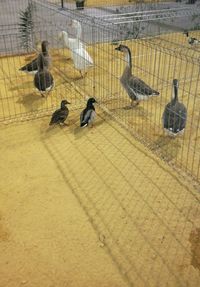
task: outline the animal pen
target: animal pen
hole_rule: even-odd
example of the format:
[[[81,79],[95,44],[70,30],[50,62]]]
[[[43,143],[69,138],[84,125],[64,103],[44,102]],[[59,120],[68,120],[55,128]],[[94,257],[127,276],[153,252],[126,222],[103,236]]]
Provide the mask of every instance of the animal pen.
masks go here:
[[[199,203],[200,163],[200,64],[199,60],[200,44],[193,45],[188,42],[190,36],[200,40],[200,8],[198,4],[190,5],[175,2],[135,3],[128,1],[111,1],[110,6],[98,7],[99,1],[87,1],[84,9],[79,11],[75,8],[74,1],[64,1],[64,9],[60,8],[60,1],[20,0],[20,5],[11,0],[6,3],[1,3],[3,12],[7,8],[8,14],[1,15],[0,52],[0,122],[4,139],[3,146],[4,151],[2,165],[6,164],[8,153],[6,146],[18,145],[13,138],[18,136],[33,142],[26,149],[34,154],[35,149],[41,150],[55,162],[55,166],[49,162],[49,171],[45,155],[40,154],[41,158],[33,158],[29,165],[22,162],[22,177],[38,187],[36,191],[27,183],[22,199],[18,199],[20,184],[9,178],[10,167],[6,169],[2,183],[2,205],[0,205],[0,247],[10,259],[9,242],[18,242],[21,237],[24,257],[16,265],[26,259],[28,263],[17,269],[4,258],[0,262],[0,286],[20,286],[19,284],[30,286],[115,286],[200,286],[200,207]],[[32,75],[19,71],[20,67],[31,61],[41,50],[40,46],[43,40],[48,40],[52,63],[50,69],[56,85],[45,98],[34,88]],[[140,102],[138,106],[130,107],[130,98],[121,83],[120,78],[127,64],[123,54],[115,50],[120,44],[130,48],[133,68],[132,73],[157,91],[159,95]],[[187,120],[184,133],[175,137],[169,136],[163,128],[162,118],[165,107],[171,100],[173,92],[172,83],[174,79],[178,79],[179,87],[179,101],[184,104],[187,110]],[[93,61],[93,65],[82,73],[75,67],[74,56],[59,33],[66,30],[68,34],[68,43],[77,37],[77,32],[72,23],[76,19],[81,25],[80,40]],[[94,127],[84,132],[79,130],[79,115],[89,97],[94,97],[97,101],[97,118],[94,123]],[[59,106],[62,99],[66,99],[71,102],[68,127],[48,129],[49,117]],[[79,215],[78,207],[70,207],[66,215],[65,205],[58,199],[61,183],[63,202],[72,194],[98,238],[93,238],[92,232],[82,228],[76,222],[83,219],[75,216],[74,208]],[[41,166],[44,181],[36,183],[32,181],[34,177],[34,164],[38,161]],[[28,15],[25,39],[20,31],[20,11],[26,11]],[[76,263],[97,252],[95,261],[105,265],[100,267],[92,261],[86,268]],[[37,233],[38,225],[32,221],[33,216],[44,226],[54,225],[56,232],[41,231]],[[80,258],[69,260],[76,271],[70,269],[66,262],[70,250],[80,252]],[[81,229],[70,238],[66,225],[72,220],[71,225]],[[15,196],[9,205],[12,210],[9,217],[5,207],[9,196]],[[14,152],[13,148],[13,158],[25,156],[26,152],[22,150]],[[34,268],[39,265],[39,277],[27,266],[31,265],[33,260]],[[86,240],[81,241],[84,247],[78,248],[81,233],[88,235]],[[40,197],[43,192],[52,204],[45,208],[45,199]],[[63,182],[59,183],[51,179],[56,171],[57,178],[63,178]],[[29,218],[28,223],[20,219],[13,219],[16,215]],[[30,235],[31,231],[36,233],[39,240]],[[101,255],[102,249],[111,262]],[[90,243],[89,235],[98,244]],[[48,251],[53,254],[48,263]],[[6,189],[7,180],[13,183]],[[87,275],[79,275],[83,268]],[[51,195],[50,185],[56,190]],[[48,272],[52,273],[46,277],[42,275]],[[189,37],[183,33],[189,30]],[[95,271],[100,274],[97,280]],[[16,165],[15,169],[20,170],[20,166]],[[14,160],[8,161],[13,166]],[[16,256],[21,252],[17,249]]]

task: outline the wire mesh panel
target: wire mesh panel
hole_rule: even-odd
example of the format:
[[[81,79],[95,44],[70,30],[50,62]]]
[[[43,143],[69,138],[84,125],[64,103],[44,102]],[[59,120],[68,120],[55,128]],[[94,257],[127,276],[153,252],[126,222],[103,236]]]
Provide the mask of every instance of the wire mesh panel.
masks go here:
[[[0,121],[12,121],[18,119],[34,118],[37,116],[48,114],[53,110],[59,107],[61,100],[66,98],[70,101],[72,101],[72,108],[75,108],[80,102],[80,98],[68,81],[66,77],[66,72],[62,71],[62,55],[57,54],[59,46],[57,46],[59,28],[52,24],[53,22],[43,26],[42,15],[41,13],[37,15],[37,8],[32,1],[24,1],[22,6],[19,5],[18,9],[12,12],[14,2],[12,1],[9,6],[3,7],[4,10],[8,9],[11,13],[7,22],[7,26],[1,27],[0,42],[0,76],[1,88],[0,107]],[[20,68],[29,63],[38,56],[41,51],[41,42],[48,39],[49,45],[49,53],[53,63],[50,68],[50,72],[54,79],[54,88],[46,97],[42,97],[40,93],[35,89],[34,82],[34,75],[20,71]],[[30,18],[25,23],[21,22],[21,16],[20,12],[27,11],[27,7],[31,2],[31,15],[27,16]],[[26,31],[20,31],[20,27],[26,27]],[[29,30],[29,23],[31,23],[31,30]],[[12,7],[11,11],[8,7]],[[27,14],[23,14],[24,18]]]

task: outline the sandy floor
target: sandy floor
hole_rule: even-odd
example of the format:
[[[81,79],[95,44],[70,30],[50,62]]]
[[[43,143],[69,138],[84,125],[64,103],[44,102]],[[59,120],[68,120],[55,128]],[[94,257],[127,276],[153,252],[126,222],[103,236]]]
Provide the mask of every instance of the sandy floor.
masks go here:
[[[69,127],[61,128],[48,128],[49,117],[28,122],[1,126],[1,142],[0,223],[0,287],[35,286],[51,287],[94,286],[153,286],[188,286],[195,287],[200,285],[200,244],[200,215],[199,194],[172,170],[152,155],[97,107],[98,114],[94,128],[79,130],[77,121],[80,111],[71,112],[68,121]]]

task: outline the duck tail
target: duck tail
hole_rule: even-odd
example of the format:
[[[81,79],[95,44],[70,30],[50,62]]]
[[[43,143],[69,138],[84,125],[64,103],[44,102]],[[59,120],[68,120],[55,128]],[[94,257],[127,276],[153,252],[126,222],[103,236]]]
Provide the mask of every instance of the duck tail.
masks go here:
[[[158,96],[160,93],[159,92],[154,90],[152,94],[154,96]]]
[[[49,127],[50,126],[54,124],[54,121],[52,119],[49,123]]]
[[[86,127],[88,124],[84,122],[83,121],[80,125],[80,127]]]
[[[26,66],[24,66],[20,68],[19,71],[26,71],[27,70]]]

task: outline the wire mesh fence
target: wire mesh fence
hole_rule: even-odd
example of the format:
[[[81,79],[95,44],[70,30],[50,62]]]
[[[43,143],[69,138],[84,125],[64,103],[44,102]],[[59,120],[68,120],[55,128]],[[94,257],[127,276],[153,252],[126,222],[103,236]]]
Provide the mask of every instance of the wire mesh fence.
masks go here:
[[[61,10],[54,6],[48,5],[39,1],[33,1],[33,29],[28,52],[22,47],[20,41],[19,23],[15,21],[15,25],[18,35],[10,33],[1,33],[1,82],[4,87],[1,91],[1,120],[11,120],[18,118],[34,117],[38,115],[43,115],[50,112],[58,106],[61,99],[66,98],[73,103],[73,107],[77,108],[84,103],[83,97],[95,96],[100,104],[104,108],[127,127],[153,150],[159,154],[164,160],[183,169],[199,181],[199,132],[199,98],[198,94],[199,78],[199,45],[191,45],[183,32],[188,28],[192,37],[200,38],[200,31],[192,28],[198,27],[198,21],[199,10],[195,8],[178,10],[173,8],[146,12],[142,10],[136,13],[125,12],[113,15],[91,17],[68,11]],[[46,99],[41,98],[34,89],[32,76],[19,71],[20,67],[39,53],[41,42],[47,38],[50,44],[50,52],[53,62],[51,69],[56,84],[54,89]],[[129,109],[130,99],[120,82],[120,78],[127,64],[125,57],[114,49],[121,43],[128,46],[132,54],[133,74],[147,83],[160,93],[159,97],[149,99],[149,101],[143,101],[135,108]],[[179,79],[179,97],[186,107],[188,112],[187,127],[184,135],[173,140],[168,137],[163,131],[162,116],[166,104],[170,101],[172,93],[172,82],[174,78]],[[71,47],[75,38],[78,44],[91,59],[92,63],[88,69],[79,69],[76,59],[80,56],[80,51]],[[79,20],[81,31],[78,32],[76,27],[72,25],[72,20]],[[67,33],[67,42],[64,36],[63,31]],[[75,91],[79,91],[79,96],[75,95]]]
[[[149,157],[140,145],[132,142],[132,138],[116,125],[116,121],[126,128],[138,139],[151,149],[165,161],[178,168],[180,175],[186,172],[199,183],[200,177],[200,152],[199,148],[200,134],[199,90],[200,80],[199,45],[191,45],[188,38],[194,37],[200,39],[198,7],[183,9],[172,8],[151,10],[148,14],[145,9],[129,12],[125,7],[113,15],[113,9],[109,15],[94,13],[90,15],[58,8],[58,6],[35,0],[31,2],[33,6],[32,20],[33,28],[28,42],[28,49],[22,46],[19,28],[19,9],[25,10],[30,1],[24,1],[15,14],[15,18],[8,16],[6,27],[1,26],[0,43],[0,82],[1,86],[0,99],[0,121],[4,122],[20,119],[31,119],[51,113],[64,97],[71,102],[73,113],[73,128],[77,129],[78,108],[85,106],[85,98],[96,97],[100,108],[99,115],[98,132],[78,136],[74,131],[74,137],[80,137],[80,143],[74,144],[70,132],[61,132],[60,138],[47,136],[43,129],[41,137],[46,150],[55,161],[58,168],[80,204],[86,212],[98,234],[101,248],[105,246],[129,286],[198,286],[200,281],[199,276],[199,261],[195,247],[189,248],[188,235],[191,243],[195,246],[195,238],[199,236],[199,197],[185,186],[178,177],[167,171],[153,156]],[[55,88],[44,98],[34,89],[33,76],[18,70],[25,64],[29,62],[41,52],[41,43],[48,39],[52,65],[49,69],[55,80]],[[188,114],[186,128],[184,134],[174,138],[167,136],[163,129],[162,117],[166,104],[171,100],[173,79],[179,79],[179,100],[186,106]],[[115,49],[121,44],[129,47],[132,64],[132,73],[157,91],[159,95],[140,102],[137,106],[131,107],[129,97],[120,79],[128,64],[126,56]],[[85,67],[78,66],[76,61],[80,56],[80,50],[84,53]],[[84,176],[80,179],[77,173],[77,166]],[[63,160],[63,155],[68,154],[68,161]],[[193,261],[192,268],[188,262],[192,256]],[[189,37],[182,32],[189,31]],[[88,149],[83,150],[84,143]]]

